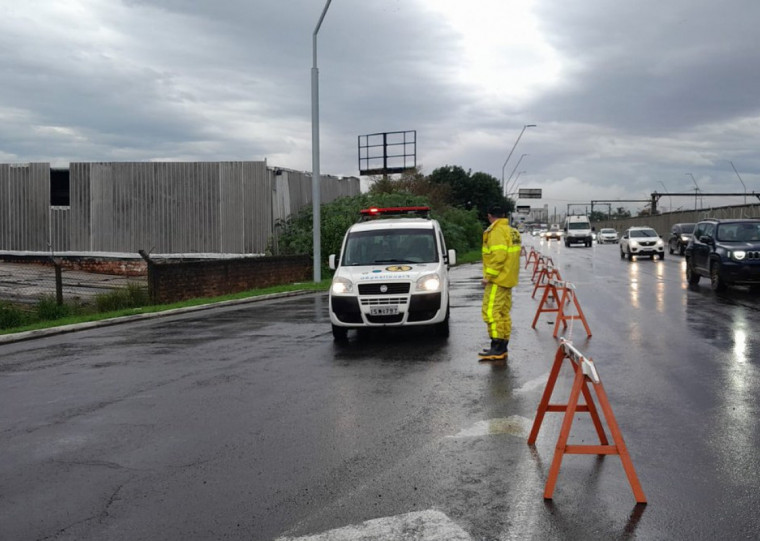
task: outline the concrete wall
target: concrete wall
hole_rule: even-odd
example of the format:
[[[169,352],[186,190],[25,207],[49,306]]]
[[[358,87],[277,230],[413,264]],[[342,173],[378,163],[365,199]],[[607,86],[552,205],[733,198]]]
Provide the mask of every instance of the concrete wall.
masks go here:
[[[50,168],[48,163],[10,165],[0,163],[0,251],[57,251],[134,253],[141,249],[154,253],[264,253],[274,242],[275,223],[312,202],[311,174],[268,167],[266,162],[99,162],[72,163],[69,168],[70,207],[50,207]],[[322,174],[320,194],[323,203],[360,193],[358,178],[339,178]]]
[[[673,224],[679,223],[695,223],[708,217],[721,218],[760,218],[760,202],[750,204],[717,207],[687,211],[668,212],[653,216],[634,217],[616,220],[609,220],[599,221],[592,224],[598,230],[607,227],[615,228],[621,235],[628,228],[634,226],[649,226],[653,228],[662,236],[667,239]]]

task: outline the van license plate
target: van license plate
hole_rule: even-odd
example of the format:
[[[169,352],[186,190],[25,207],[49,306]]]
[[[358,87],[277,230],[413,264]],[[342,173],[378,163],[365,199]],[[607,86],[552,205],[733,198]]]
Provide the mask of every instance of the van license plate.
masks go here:
[[[389,305],[387,306],[370,306],[370,315],[376,316],[397,315],[398,313],[398,305]]]

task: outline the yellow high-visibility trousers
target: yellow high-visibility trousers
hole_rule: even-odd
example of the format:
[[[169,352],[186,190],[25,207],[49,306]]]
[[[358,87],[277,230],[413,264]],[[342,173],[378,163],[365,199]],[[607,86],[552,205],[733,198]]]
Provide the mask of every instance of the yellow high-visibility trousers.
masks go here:
[[[482,307],[482,313],[483,319],[488,328],[488,334],[491,339],[498,339],[509,340],[511,333],[511,318],[512,292],[511,288],[502,287],[492,283],[488,283],[485,288]]]

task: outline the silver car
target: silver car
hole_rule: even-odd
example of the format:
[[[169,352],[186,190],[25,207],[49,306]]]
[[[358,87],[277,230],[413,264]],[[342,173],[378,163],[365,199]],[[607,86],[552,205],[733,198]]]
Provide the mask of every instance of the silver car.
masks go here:
[[[612,243],[618,243],[619,239],[618,233],[615,229],[611,228],[603,228],[596,234],[596,239],[598,244]]]
[[[665,256],[665,244],[663,240],[653,228],[644,226],[632,227],[625,231],[619,243],[620,249],[620,258],[626,258],[630,261],[634,261],[638,257],[649,257],[654,260],[657,257],[662,260]]]

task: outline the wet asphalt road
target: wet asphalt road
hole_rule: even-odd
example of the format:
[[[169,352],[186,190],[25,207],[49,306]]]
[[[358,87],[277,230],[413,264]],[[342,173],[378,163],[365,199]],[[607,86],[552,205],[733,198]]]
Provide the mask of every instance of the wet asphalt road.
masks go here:
[[[630,262],[619,259],[617,245],[566,248],[528,238],[525,243],[552,257],[564,279],[573,282],[593,335],[589,340],[578,321],[563,334],[595,361],[649,504],[637,506],[618,457],[565,456],[552,502],[543,501],[543,491],[562,416],[549,412],[533,449],[525,442],[557,348],[551,314],[541,314],[535,330],[531,328],[541,291],[532,299],[531,273],[525,268],[514,294],[514,330],[508,363],[479,364],[474,353],[487,343],[480,315],[479,265],[453,269],[452,332],[447,341],[420,329],[379,333],[341,345],[333,343],[324,294],[246,304],[0,345],[0,540],[257,539],[376,539],[756,539],[759,531],[758,339],[760,296],[738,289],[717,297],[705,281],[693,291],[686,287],[681,257]],[[578,413],[570,443],[598,443],[587,414]],[[554,397],[565,397],[571,385],[570,370],[564,368]]]

